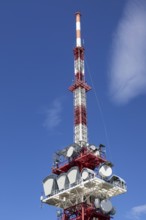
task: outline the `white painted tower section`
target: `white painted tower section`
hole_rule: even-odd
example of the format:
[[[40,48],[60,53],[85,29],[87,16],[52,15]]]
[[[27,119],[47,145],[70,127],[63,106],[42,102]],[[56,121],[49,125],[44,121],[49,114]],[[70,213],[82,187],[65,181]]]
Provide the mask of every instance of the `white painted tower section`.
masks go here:
[[[87,125],[82,123],[82,118],[81,120],[82,115],[80,115],[80,123],[76,125],[75,124],[74,133],[74,142],[78,144],[84,143],[83,144],[88,142],[88,136]],[[86,92],[84,88],[78,87],[80,88],[77,88],[74,92],[74,106],[75,110],[77,108],[83,108],[83,106],[86,110]],[[79,110],[82,111],[82,109]]]

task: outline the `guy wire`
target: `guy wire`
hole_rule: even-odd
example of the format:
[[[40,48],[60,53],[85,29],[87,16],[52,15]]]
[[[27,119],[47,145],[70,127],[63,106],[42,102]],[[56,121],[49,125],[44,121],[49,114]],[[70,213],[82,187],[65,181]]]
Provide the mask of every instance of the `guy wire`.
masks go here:
[[[100,102],[100,100],[98,96],[93,82],[93,78],[91,74],[89,66],[87,61],[87,57],[85,57],[85,64],[87,68],[87,72],[88,72],[91,83],[95,97],[97,103],[97,107],[98,107],[101,118],[101,120],[102,122],[105,135],[106,142],[107,148],[109,152],[109,156],[111,160],[112,159],[110,149],[108,133],[106,123],[104,117],[104,116]]]

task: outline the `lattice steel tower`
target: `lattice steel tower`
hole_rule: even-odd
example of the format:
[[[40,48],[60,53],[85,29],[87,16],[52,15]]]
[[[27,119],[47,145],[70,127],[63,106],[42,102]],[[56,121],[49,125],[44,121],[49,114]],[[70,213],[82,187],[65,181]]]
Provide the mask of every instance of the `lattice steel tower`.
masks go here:
[[[85,82],[84,73],[85,75],[84,60],[84,48],[81,39],[81,24],[80,20],[81,16],[79,11],[76,14],[76,46],[73,51],[74,53],[74,71],[75,77],[73,85],[68,89],[73,92],[74,98],[74,143],[60,151],[56,152],[54,160],[54,165],[52,168],[52,174],[43,179],[44,195],[41,199],[43,203],[58,207],[57,216],[58,220],[109,220],[115,213],[115,209],[111,202],[111,197],[127,192],[126,185],[124,180],[118,176],[112,174],[112,163],[107,160],[104,151],[105,146],[101,144],[99,146],[91,145],[88,141],[87,121],[86,98],[86,93],[92,88]]]

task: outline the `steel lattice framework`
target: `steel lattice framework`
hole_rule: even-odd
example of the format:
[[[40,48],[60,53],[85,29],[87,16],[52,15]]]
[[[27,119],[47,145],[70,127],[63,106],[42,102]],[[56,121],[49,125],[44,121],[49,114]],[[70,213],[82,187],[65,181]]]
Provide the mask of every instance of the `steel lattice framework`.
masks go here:
[[[90,90],[91,88],[90,86],[86,84],[84,75],[85,71],[84,64],[84,49],[81,44],[81,31],[80,16],[80,12],[76,13],[76,46],[74,50],[74,65],[75,81],[73,85],[69,88],[74,94],[74,118],[75,122],[74,135],[74,142],[82,145],[88,142],[87,122],[86,100],[86,92]]]

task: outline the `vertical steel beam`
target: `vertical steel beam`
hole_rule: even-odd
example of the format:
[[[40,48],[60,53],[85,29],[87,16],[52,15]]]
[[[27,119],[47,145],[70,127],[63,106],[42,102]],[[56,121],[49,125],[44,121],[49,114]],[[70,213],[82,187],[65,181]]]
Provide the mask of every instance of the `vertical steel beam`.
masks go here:
[[[85,215],[84,210],[85,212],[84,207],[82,204],[82,220],[84,220]]]

